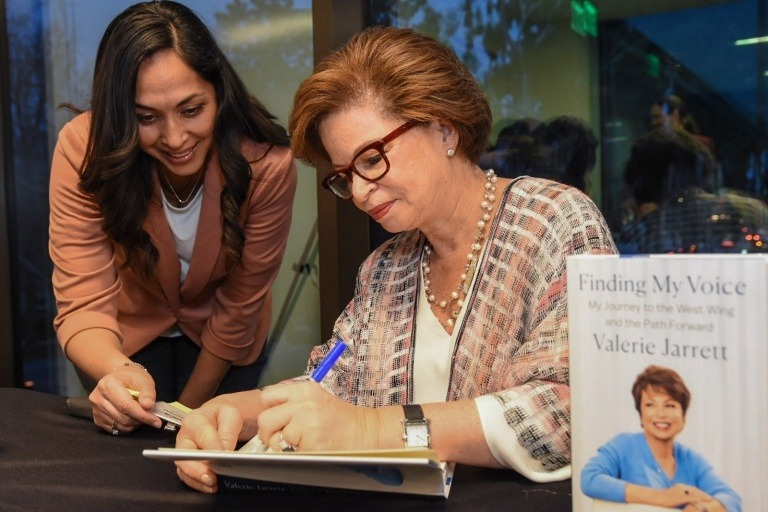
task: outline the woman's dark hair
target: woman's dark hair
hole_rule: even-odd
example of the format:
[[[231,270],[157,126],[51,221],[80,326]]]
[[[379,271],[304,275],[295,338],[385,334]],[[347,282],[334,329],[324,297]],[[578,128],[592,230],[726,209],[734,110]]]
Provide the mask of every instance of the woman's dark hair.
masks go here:
[[[631,195],[637,204],[650,203],[665,204],[676,199],[679,195],[696,188],[711,192],[715,169],[714,161],[706,147],[689,134],[679,131],[670,132],[665,130],[657,129],[638,139],[633,146],[625,170],[625,181]]]
[[[641,407],[642,392],[650,388],[661,390],[674,400],[680,403],[684,416],[690,404],[691,394],[681,377],[672,369],[660,366],[650,365],[641,373],[637,376],[632,388],[632,393],[635,403],[636,410],[640,413]]]
[[[494,169],[499,177],[513,178],[526,175],[544,177],[551,177],[545,174],[545,167],[540,145],[534,136],[535,131],[540,124],[538,120],[530,118],[524,118],[516,121],[510,125],[505,127],[499,132],[495,146],[488,152],[481,156],[479,163],[480,167]]]
[[[244,138],[279,146],[289,146],[289,139],[285,130],[256,98],[251,95],[219,47],[209,29],[193,11],[179,3],[167,0],[139,3],[127,8],[109,24],[100,42],[95,63],[91,109],[91,126],[80,184],[81,190],[92,195],[102,211],[104,231],[125,250],[128,264],[134,256],[140,257],[140,270],[149,277],[154,271],[160,254],[142,226],[153,194],[153,182],[150,157],[139,149],[135,96],[137,76],[142,61],[162,51],[171,50],[215,89],[217,108],[214,132],[214,142],[226,183],[221,194],[223,221],[222,246],[233,264],[239,262],[244,244],[244,236],[240,209],[247,195],[251,178],[250,166],[241,153],[240,144]]]

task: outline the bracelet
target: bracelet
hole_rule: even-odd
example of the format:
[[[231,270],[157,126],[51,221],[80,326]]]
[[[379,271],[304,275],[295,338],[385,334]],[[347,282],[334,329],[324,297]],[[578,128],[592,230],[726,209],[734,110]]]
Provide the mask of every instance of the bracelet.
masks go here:
[[[141,364],[137,362],[131,361],[127,362],[124,362],[123,365],[125,367],[135,366],[140,368],[147,372],[148,372],[147,368]]]

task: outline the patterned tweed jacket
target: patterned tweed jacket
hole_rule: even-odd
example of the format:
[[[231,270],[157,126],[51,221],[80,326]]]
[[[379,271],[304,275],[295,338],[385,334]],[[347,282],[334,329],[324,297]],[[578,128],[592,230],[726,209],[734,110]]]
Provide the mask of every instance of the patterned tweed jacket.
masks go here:
[[[498,212],[492,224],[476,282],[466,301],[468,310],[457,334],[446,401],[492,394],[499,402],[511,435],[548,471],[570,463],[570,433],[569,358],[566,293],[566,257],[574,253],[615,253],[615,247],[602,215],[589,198],[575,189],[541,179],[518,178],[505,189]],[[312,370],[335,342],[335,338],[343,339],[350,347],[323,383],[328,389],[347,402],[371,407],[409,403],[412,398],[413,347],[416,343],[415,324],[424,236],[417,230],[396,235],[372,253],[360,267],[354,297],[335,323],[333,340],[312,350],[308,370]]]

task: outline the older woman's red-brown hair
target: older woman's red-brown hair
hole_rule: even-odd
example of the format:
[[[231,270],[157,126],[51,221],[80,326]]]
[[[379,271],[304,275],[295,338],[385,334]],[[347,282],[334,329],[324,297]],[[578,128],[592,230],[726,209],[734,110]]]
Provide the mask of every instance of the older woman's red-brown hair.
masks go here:
[[[632,388],[632,393],[635,403],[636,410],[640,413],[642,392],[650,388],[662,391],[675,400],[680,403],[684,414],[685,414],[690,404],[691,397],[691,393],[678,373],[669,368],[654,365],[650,365],[641,373],[637,377]]]
[[[342,47],[324,59],[298,88],[289,120],[289,129],[294,155],[310,165],[330,160],[319,138],[319,124],[332,114],[354,107],[374,106],[386,117],[423,122],[451,122],[459,136],[457,153],[475,162],[486,148],[492,121],[491,109],[485,94],[467,68],[448,47],[429,37],[410,29],[387,27],[372,27],[354,36]]]

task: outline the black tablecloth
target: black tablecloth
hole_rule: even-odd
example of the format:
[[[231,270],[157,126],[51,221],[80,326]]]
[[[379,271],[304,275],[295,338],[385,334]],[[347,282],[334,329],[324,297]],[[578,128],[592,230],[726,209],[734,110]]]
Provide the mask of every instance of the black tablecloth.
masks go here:
[[[271,491],[249,492],[225,492],[211,496],[192,491],[179,481],[171,462],[146,459],[141,454],[143,449],[174,445],[174,434],[145,427],[129,435],[111,436],[88,421],[69,416],[65,397],[18,389],[0,388],[0,510],[93,511],[213,511],[352,510],[370,512],[389,510],[440,511],[464,511],[565,512],[571,510],[571,481],[537,485],[511,471],[457,466],[449,499],[371,493],[312,495]]]

